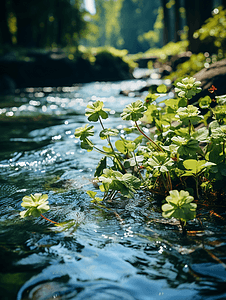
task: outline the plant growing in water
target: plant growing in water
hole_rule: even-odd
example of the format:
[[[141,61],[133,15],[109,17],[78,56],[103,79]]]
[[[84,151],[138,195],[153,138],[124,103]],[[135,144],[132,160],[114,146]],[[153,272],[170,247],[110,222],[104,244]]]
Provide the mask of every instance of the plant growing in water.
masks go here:
[[[41,216],[42,217],[47,220],[53,223],[57,224],[57,222],[55,222],[43,216],[43,213],[47,212],[50,208],[50,207],[47,200],[48,199],[48,195],[47,194],[35,193],[34,195],[32,194],[29,196],[24,196],[22,200],[21,206],[25,208],[26,208],[26,210],[20,212],[20,216],[23,218],[30,216],[37,217]]]
[[[225,150],[226,126],[226,105],[225,96],[213,98],[201,98],[199,102],[200,108],[209,108],[208,113],[203,116],[197,107],[189,103],[190,99],[201,91],[200,82],[191,77],[187,77],[175,83],[176,98],[158,102],[160,94],[149,94],[144,101],[138,100],[126,106],[121,115],[122,121],[132,121],[133,126],[125,129],[122,137],[117,129],[105,128],[103,120],[108,118],[107,109],[104,108],[103,102],[99,101],[87,105],[86,115],[89,121],[100,122],[102,129],[99,135],[101,139],[106,139],[107,145],[99,149],[90,139],[94,134],[92,126],[86,125],[75,130],[75,137],[81,139],[81,147],[89,151],[95,150],[104,155],[97,166],[95,174],[96,179],[99,183],[99,190],[104,193],[102,198],[96,196],[96,192],[90,191],[86,192],[92,197],[92,202],[99,203],[104,200],[114,199],[119,195],[126,197],[133,197],[137,190],[142,190],[161,195],[169,203],[162,206],[164,217],[177,217],[184,226],[187,221],[195,217],[196,203],[191,203],[194,198],[205,197],[214,191],[220,198],[226,191],[223,182],[226,178]],[[155,127],[155,140],[148,131],[146,125]],[[166,87],[162,85],[156,90],[160,93],[166,92]],[[214,108],[209,107],[213,99],[218,105]],[[130,138],[131,134],[139,134],[134,140]],[[198,123],[203,125],[197,127]],[[193,196],[189,195],[189,191]]]
[[[81,148],[91,151],[97,151],[103,155],[96,169],[94,176],[99,185],[99,190],[104,195],[100,198],[96,191],[87,191],[88,195],[92,198],[92,202],[99,205],[103,201],[107,200],[111,201],[123,197],[131,198],[139,190],[161,196],[162,200],[166,199],[167,203],[162,205],[163,217],[167,218],[172,217],[179,219],[183,228],[187,221],[196,217],[196,203],[191,203],[195,199],[207,199],[209,195],[214,194],[216,201],[225,197],[226,191],[225,183],[226,177],[226,151],[225,147],[226,133],[226,96],[219,96],[214,99],[207,97],[199,99],[199,105],[201,109],[208,109],[207,113],[203,116],[197,107],[189,103],[190,99],[201,90],[197,81],[193,78],[185,78],[175,83],[176,98],[160,101],[160,93],[165,93],[167,89],[164,85],[159,86],[156,94],[149,94],[144,101],[138,100],[126,106],[121,115],[123,122],[128,121],[132,122],[132,127],[124,129],[124,134],[120,136],[118,128],[105,128],[104,120],[108,118],[108,109],[104,108],[103,102],[98,101],[88,104],[86,114],[88,121],[100,123],[101,127],[99,137],[107,142],[107,146],[99,147],[90,139],[94,136],[94,126],[88,124],[75,130],[75,137],[80,139]],[[23,198],[22,206],[28,209],[24,212],[20,212],[22,217],[31,216],[39,216],[49,209],[47,195],[35,194]],[[155,127],[155,132],[152,137],[147,127]],[[210,107],[213,100],[217,104],[214,108]]]
[[[197,204],[191,202],[194,200],[194,196],[190,196],[189,192],[182,190],[180,192],[177,190],[173,190],[169,192],[170,195],[166,197],[166,203],[162,205],[162,213],[163,217],[168,218],[174,217],[175,218],[179,220],[182,227],[183,229],[188,220],[193,220],[196,216],[196,212]]]

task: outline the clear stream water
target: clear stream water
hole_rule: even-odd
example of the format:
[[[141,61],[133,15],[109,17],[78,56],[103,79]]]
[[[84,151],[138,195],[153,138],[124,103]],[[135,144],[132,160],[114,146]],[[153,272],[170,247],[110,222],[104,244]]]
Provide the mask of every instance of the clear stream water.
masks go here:
[[[225,221],[202,209],[201,216],[203,226],[201,234],[182,236],[174,224],[165,222],[156,202],[144,195],[138,193],[135,199],[117,201],[113,203],[106,204],[107,208],[93,206],[85,190],[95,190],[92,181],[95,168],[101,156],[95,152],[87,152],[81,149],[79,141],[74,138],[74,129],[88,123],[84,114],[87,103],[99,99],[104,101],[106,107],[111,109],[110,118],[104,122],[105,126],[117,128],[123,133],[123,127],[129,125],[121,121],[120,114],[124,106],[134,100],[132,92],[128,97],[119,94],[121,89],[134,89],[145,85],[146,81],[137,79],[133,81],[92,83],[59,89],[29,89],[19,92],[14,98],[14,104],[9,108],[1,108],[0,174],[0,203],[1,207],[0,218],[0,299],[28,299],[47,300],[52,299],[135,300],[219,299],[226,299],[226,250]],[[48,194],[51,209],[45,216],[58,222],[74,219],[79,225],[63,232],[42,218],[20,219],[21,199],[26,195],[38,192]],[[94,139],[101,147],[106,141],[99,141],[97,124]],[[200,230],[199,222],[193,221],[190,225],[192,230]],[[220,208],[219,214],[225,219],[225,209]]]

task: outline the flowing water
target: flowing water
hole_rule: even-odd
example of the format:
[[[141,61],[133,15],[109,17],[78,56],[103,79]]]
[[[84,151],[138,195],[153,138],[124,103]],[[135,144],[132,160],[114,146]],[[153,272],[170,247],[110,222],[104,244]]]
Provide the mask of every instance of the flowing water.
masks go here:
[[[226,299],[226,263],[225,212],[221,210],[221,218],[202,210],[201,220],[203,225],[201,229],[198,221],[191,222],[191,230],[200,230],[199,234],[184,236],[180,234],[176,225],[163,219],[157,203],[139,192],[135,199],[117,201],[102,207],[93,205],[86,193],[87,190],[95,190],[92,180],[94,172],[101,155],[95,152],[87,152],[81,149],[79,140],[74,138],[74,130],[88,122],[84,115],[86,104],[99,98],[110,110],[110,118],[104,122],[105,126],[117,128],[123,133],[123,128],[128,125],[119,118],[124,106],[134,100],[132,92],[128,97],[119,94],[121,89],[135,89],[146,84],[144,80],[137,79],[132,81],[92,83],[59,89],[50,88],[38,89],[31,88],[17,94],[14,98],[11,107],[1,108],[0,175],[0,244],[1,262],[0,275],[1,299],[35,299],[39,300],[56,299],[131,300],[176,299]],[[42,218],[20,219],[21,201],[24,196],[35,193],[48,193],[51,209],[45,216],[57,222],[64,222],[68,220],[75,220],[77,224],[64,232]],[[98,131],[100,127],[96,123],[94,139],[101,148],[106,142],[98,140]]]

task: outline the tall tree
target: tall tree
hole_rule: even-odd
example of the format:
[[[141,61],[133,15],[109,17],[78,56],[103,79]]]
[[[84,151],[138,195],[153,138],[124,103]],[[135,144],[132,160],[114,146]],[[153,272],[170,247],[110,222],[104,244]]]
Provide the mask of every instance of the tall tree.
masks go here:
[[[174,8],[175,24],[175,31],[174,36],[175,42],[178,42],[180,39],[180,34],[179,34],[181,27],[180,12],[179,13],[180,6],[180,2],[179,0],[175,0]]]
[[[169,41],[169,30],[170,28],[169,19],[170,21],[169,16],[169,12],[166,6],[166,5],[168,1],[166,0],[161,0],[161,2],[163,9],[163,16],[164,14],[163,21],[164,26],[163,31],[163,45],[167,44]]]
[[[0,3],[0,40],[1,44],[6,44],[11,45],[12,43],[11,35],[9,30],[8,23],[8,18],[9,16],[7,6],[7,0],[1,0]]]
[[[209,49],[203,49],[203,46],[200,40],[194,38],[193,35],[196,30],[197,30],[204,24],[205,20],[211,17],[211,12],[213,5],[213,1],[211,0],[205,1],[207,0],[190,0],[185,2],[186,16],[187,24],[189,28],[188,34],[189,46],[189,50],[193,52],[194,53],[198,53],[202,51],[206,51]]]
[[[17,46],[24,47],[42,47],[51,46],[54,44],[60,46],[65,46],[68,44],[78,45],[78,41],[85,31],[86,23],[83,18],[83,11],[81,8],[84,0],[31,0],[0,0],[0,41],[4,44],[12,41],[8,24],[10,19],[11,14],[15,20],[15,33]]]

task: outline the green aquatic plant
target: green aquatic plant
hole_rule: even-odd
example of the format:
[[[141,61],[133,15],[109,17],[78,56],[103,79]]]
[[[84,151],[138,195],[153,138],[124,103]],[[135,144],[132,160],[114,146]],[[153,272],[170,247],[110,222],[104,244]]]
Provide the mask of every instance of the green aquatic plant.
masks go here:
[[[166,213],[165,206],[163,216],[172,216],[178,218],[185,225],[186,221],[195,217],[196,204],[189,205],[192,196],[188,196],[186,189],[198,198],[213,192],[214,188],[218,189],[220,197],[226,193],[225,188],[222,183],[226,176],[225,151],[226,129],[225,106],[226,100],[225,96],[218,96],[214,99],[214,95],[199,99],[200,109],[209,109],[208,113],[204,117],[197,106],[188,104],[190,99],[201,91],[200,82],[191,77],[185,77],[175,83],[175,98],[162,101],[156,101],[163,93],[167,93],[167,88],[161,84],[157,89],[157,94],[149,93],[144,101],[138,100],[127,105],[121,115],[122,120],[132,122],[132,127],[124,129],[124,134],[120,136],[120,131],[116,128],[105,128],[102,119],[108,119],[107,109],[103,109],[103,104],[99,101],[88,106],[86,114],[92,121],[99,121],[102,128],[99,135],[100,138],[107,141],[107,145],[98,150],[94,142],[88,139],[92,136],[91,130],[88,138],[88,132],[93,128],[76,129],[75,136],[80,138],[82,148],[84,139],[88,145],[104,155],[97,166],[95,174],[94,174],[100,190],[103,194],[102,198],[96,196],[96,192],[87,191],[95,204],[108,200],[118,199],[118,196],[131,198],[139,190],[160,194],[163,200],[169,193],[174,200],[170,202],[175,204],[174,211]],[[151,135],[147,126],[155,127],[155,132]],[[215,107],[211,108],[211,102],[215,100]],[[212,122],[207,123],[207,118],[212,117]],[[201,127],[196,126],[203,123]],[[191,176],[195,180],[190,180]]]
[[[41,217],[45,219],[47,221],[54,224],[56,226],[57,226],[60,231],[65,231],[70,229],[70,233],[76,231],[79,226],[81,222],[77,220],[71,220],[60,223],[54,221],[44,216],[43,213],[44,213],[50,210],[50,208],[48,200],[48,196],[47,194],[35,193],[36,194],[32,194],[29,196],[23,196],[21,206],[27,209],[20,212],[20,217],[23,218],[30,217],[28,216],[35,217]]]
[[[125,127],[122,132],[117,128],[106,128],[104,124],[110,110],[104,107],[104,103],[99,100],[87,106],[86,115],[89,122],[100,122],[99,138],[107,144],[101,147],[96,143],[97,137],[94,130],[94,126],[88,124],[75,129],[75,138],[79,138],[81,147],[88,151],[96,151],[102,155],[94,173],[95,181],[95,187],[99,189],[97,197],[97,191],[87,191],[93,205],[103,206],[105,201],[110,202],[134,197],[138,191],[149,194],[156,195],[167,202],[162,205],[163,217],[173,217],[178,219],[184,228],[186,222],[195,218],[197,205],[192,200],[207,199],[214,195],[216,202],[225,198],[226,194],[225,182],[226,178],[226,115],[225,111],[226,99],[225,95],[216,96],[212,92],[215,88],[211,89],[211,97],[202,98],[199,102],[200,107],[209,110],[204,117],[197,106],[187,104],[192,97],[200,92],[200,82],[196,82],[194,78],[187,77],[176,82],[176,93],[175,98],[161,101],[157,100],[168,89],[163,85],[159,86],[156,94],[149,93],[145,99],[132,102],[126,106],[121,114],[123,125],[129,121],[132,127]],[[36,194],[24,197],[22,206],[28,210],[21,212],[21,217],[32,216],[39,216],[49,209],[47,195]],[[75,221],[68,224],[73,224],[77,226]],[[215,107],[211,107],[214,101]]]
[[[20,212],[20,216],[23,218],[29,216],[39,217],[41,215],[46,212],[50,209],[47,199],[48,199],[48,195],[47,194],[35,193],[34,195],[26,196],[23,197],[21,205],[23,207],[27,210]]]
[[[164,218],[171,218],[173,217],[179,220],[183,228],[185,226],[187,221],[194,219],[196,216],[196,212],[197,204],[193,203],[194,199],[194,197],[189,194],[189,192],[182,190],[180,192],[177,190],[173,190],[169,192],[170,195],[165,198],[165,199],[167,203],[163,204],[162,207],[162,214]]]
[[[43,217],[43,213],[47,212],[50,208],[48,200],[48,196],[47,194],[35,193],[36,194],[32,194],[29,196],[24,196],[22,200],[21,206],[26,209],[25,211],[21,211],[20,214],[21,218],[30,217],[28,216],[38,217],[42,216],[41,217],[50,222],[56,224],[60,224],[56,222],[49,219],[44,216]]]
[[[204,160],[199,160],[199,161],[192,159],[188,159],[184,161],[183,160],[183,164],[186,169],[185,173],[181,176],[191,176],[194,178],[196,185],[196,192],[198,199],[199,197],[199,193],[198,189],[199,185],[199,178],[202,172],[203,172],[209,167],[215,165],[215,163],[206,161]]]

